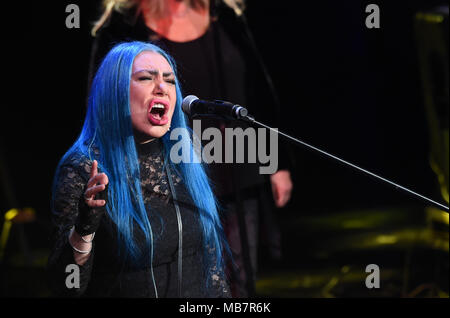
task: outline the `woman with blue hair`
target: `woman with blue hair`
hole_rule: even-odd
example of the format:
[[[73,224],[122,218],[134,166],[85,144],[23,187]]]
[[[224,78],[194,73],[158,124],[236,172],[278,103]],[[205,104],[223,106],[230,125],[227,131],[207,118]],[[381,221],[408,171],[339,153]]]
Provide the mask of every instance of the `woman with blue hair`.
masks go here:
[[[103,60],[93,81],[85,121],[79,137],[63,157],[57,168],[53,185],[52,214],[54,226],[54,245],[48,263],[50,284],[55,294],[63,296],[187,297],[230,297],[229,290],[223,271],[224,243],[216,202],[203,167],[196,160],[174,164],[170,158],[170,149],[176,143],[182,142],[194,153],[191,139],[170,140],[169,127],[187,129],[186,119],[181,110],[182,97],[174,62],[163,50],[152,44],[141,42],[129,42],[116,45]]]

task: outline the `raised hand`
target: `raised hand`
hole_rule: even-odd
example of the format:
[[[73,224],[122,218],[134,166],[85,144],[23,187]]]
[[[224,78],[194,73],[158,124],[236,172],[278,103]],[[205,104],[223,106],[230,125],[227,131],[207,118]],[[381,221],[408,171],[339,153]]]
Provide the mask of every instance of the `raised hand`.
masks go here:
[[[82,236],[94,233],[98,229],[102,217],[105,211],[107,192],[107,186],[109,182],[107,175],[104,173],[98,173],[98,164],[96,160],[94,160],[90,172],[90,178],[87,183],[82,202],[79,208],[79,213],[77,221],[75,225],[75,229],[78,234]]]
[[[106,205],[106,200],[100,199],[95,199],[96,194],[106,189],[106,186],[109,182],[107,175],[104,173],[98,173],[98,164],[96,160],[94,160],[91,169],[90,174],[90,178],[87,184],[85,194],[84,192],[85,203],[90,207],[100,207]]]

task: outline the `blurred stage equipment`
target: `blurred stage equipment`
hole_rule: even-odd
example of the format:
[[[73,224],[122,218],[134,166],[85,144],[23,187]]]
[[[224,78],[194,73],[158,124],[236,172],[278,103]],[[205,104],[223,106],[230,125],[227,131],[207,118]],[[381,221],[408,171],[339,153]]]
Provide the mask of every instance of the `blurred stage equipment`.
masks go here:
[[[415,31],[422,85],[424,104],[428,123],[430,142],[430,163],[433,170],[437,176],[442,196],[447,203],[449,202],[449,23],[448,25],[449,6],[445,5],[429,11],[418,12],[415,17]]]
[[[0,262],[2,262],[4,257],[6,247],[12,225],[15,224],[22,224],[32,222],[35,220],[36,216],[35,210],[31,208],[17,209],[13,208],[6,212],[4,216],[4,220],[3,227],[1,232],[0,241]],[[22,245],[23,252],[28,254],[26,246],[25,248],[23,244]],[[24,239],[23,234],[23,230],[21,227],[21,241]]]

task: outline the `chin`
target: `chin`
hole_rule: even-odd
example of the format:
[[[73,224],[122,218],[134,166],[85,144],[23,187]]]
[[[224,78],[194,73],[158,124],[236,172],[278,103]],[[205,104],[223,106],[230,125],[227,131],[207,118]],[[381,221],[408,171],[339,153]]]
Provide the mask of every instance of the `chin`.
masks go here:
[[[149,131],[148,134],[148,135],[152,137],[159,138],[165,135],[168,131],[169,127],[168,125],[163,125],[165,126],[152,126]]]

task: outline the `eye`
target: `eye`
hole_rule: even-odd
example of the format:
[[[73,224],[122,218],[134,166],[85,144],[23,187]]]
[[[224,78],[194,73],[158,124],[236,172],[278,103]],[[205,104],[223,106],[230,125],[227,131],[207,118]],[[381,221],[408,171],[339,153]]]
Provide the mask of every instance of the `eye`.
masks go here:
[[[139,77],[138,80],[141,81],[147,80],[151,80],[154,78],[147,76],[141,76],[143,77]]]
[[[167,79],[166,82],[167,82],[174,85],[176,83],[175,79]]]

